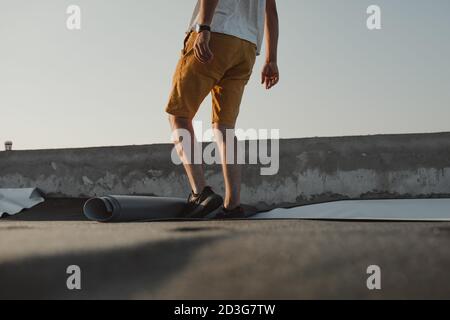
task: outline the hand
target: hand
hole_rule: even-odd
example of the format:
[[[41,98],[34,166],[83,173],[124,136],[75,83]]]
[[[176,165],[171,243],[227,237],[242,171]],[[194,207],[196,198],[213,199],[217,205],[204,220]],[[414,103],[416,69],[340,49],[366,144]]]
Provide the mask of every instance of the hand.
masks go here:
[[[200,62],[205,64],[211,62],[214,56],[211,50],[210,51],[209,41],[210,43],[211,33],[208,31],[203,31],[198,34],[198,35],[194,45],[194,55],[196,59]]]
[[[269,90],[279,82],[279,72],[278,67],[276,62],[266,62],[266,63],[263,68],[262,73],[261,84],[265,84],[266,89]]]

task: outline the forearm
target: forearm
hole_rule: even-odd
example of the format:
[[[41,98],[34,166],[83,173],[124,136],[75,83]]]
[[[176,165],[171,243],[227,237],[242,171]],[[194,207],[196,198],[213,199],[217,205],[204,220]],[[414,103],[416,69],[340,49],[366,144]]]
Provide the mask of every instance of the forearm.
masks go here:
[[[277,9],[275,0],[267,0],[266,17],[265,27],[266,39],[266,62],[277,62],[278,43],[279,35],[279,22]]]
[[[204,25],[211,25],[214,15],[215,11],[217,7],[218,3],[219,0],[201,0],[199,14],[199,19],[198,23]]]

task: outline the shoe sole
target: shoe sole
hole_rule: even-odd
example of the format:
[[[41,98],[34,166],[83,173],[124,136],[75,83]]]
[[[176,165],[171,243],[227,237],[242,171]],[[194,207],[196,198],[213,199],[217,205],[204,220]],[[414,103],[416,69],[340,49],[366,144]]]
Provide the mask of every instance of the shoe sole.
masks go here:
[[[232,215],[227,217],[228,216],[223,216],[215,217],[214,220],[224,221],[229,220],[243,220],[247,218],[247,217],[244,213],[243,215],[239,215],[233,216]]]

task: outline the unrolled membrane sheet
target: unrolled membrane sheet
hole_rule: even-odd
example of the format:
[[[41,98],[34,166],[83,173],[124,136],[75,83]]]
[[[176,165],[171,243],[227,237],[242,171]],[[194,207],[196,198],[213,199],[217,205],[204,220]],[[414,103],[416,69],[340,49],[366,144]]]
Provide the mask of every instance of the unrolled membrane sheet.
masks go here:
[[[267,212],[258,214],[252,217],[252,219],[310,219],[343,220],[384,220],[407,221],[450,221],[450,199],[407,199],[403,200],[357,200],[341,201],[310,205],[286,209],[277,209]]]
[[[176,219],[181,216],[187,200],[176,198],[151,197],[145,196],[116,196],[112,195],[103,197],[93,198],[87,201],[84,206],[84,213],[87,218],[94,221],[103,222],[122,222],[143,221],[172,219]]]
[[[22,211],[22,210],[30,208],[44,201],[44,199],[36,188],[25,188],[21,189],[0,189],[0,219],[4,214],[10,215],[14,215]]]

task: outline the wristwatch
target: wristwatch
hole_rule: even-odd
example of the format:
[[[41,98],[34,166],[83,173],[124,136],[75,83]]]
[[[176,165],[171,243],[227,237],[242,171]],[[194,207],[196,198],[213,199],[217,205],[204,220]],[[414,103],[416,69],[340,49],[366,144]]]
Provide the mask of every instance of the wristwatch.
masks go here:
[[[195,27],[195,32],[199,33],[203,31],[207,31],[211,32],[211,27],[208,25],[196,24]]]

